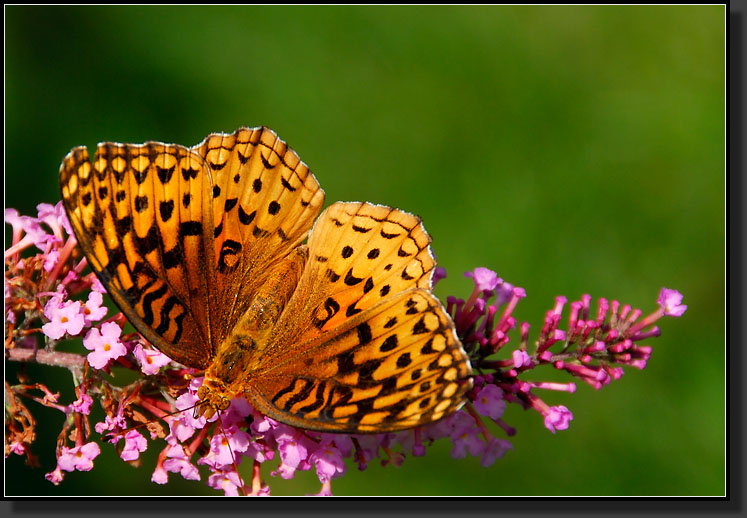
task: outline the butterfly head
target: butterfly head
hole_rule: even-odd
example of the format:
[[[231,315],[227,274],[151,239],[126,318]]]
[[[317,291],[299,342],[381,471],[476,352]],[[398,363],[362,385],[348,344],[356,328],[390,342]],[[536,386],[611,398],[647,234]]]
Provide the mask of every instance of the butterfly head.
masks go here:
[[[220,381],[206,377],[204,383],[198,390],[197,395],[200,400],[200,404],[195,407],[195,417],[203,416],[210,419],[217,411],[224,411],[230,406],[231,397],[225,392],[225,388]]]

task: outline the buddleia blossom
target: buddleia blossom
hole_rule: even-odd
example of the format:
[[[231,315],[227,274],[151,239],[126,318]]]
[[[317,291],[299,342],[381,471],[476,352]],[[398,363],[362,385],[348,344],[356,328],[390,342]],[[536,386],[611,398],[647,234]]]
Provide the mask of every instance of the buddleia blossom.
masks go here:
[[[55,409],[66,415],[57,443],[57,466],[44,477],[54,485],[62,483],[66,472],[92,470],[102,447],[115,448],[122,461],[135,462],[150,447],[157,448],[158,460],[147,468],[153,483],[166,484],[172,475],[204,484],[227,495],[270,495],[272,478],[292,479],[300,472],[313,472],[318,480],[317,495],[331,495],[335,480],[348,474],[350,465],[363,472],[374,462],[393,467],[426,455],[436,441],[448,442],[452,458],[476,457],[487,468],[514,448],[508,439],[517,432],[503,417],[508,404],[516,404],[536,412],[539,422],[553,434],[568,429],[574,416],[570,408],[552,402],[552,391],[576,392],[578,380],[598,390],[621,377],[625,367],[645,368],[653,349],[642,342],[661,334],[656,324],[664,316],[679,317],[687,310],[678,291],[662,287],[655,310],[648,314],[618,301],[584,295],[572,302],[559,295],[535,330],[512,315],[527,293],[522,288],[503,280],[493,271],[482,266],[464,274],[472,284],[464,298],[448,296],[445,304],[473,368],[473,387],[463,408],[432,424],[391,434],[333,434],[297,429],[263,415],[241,396],[233,399],[227,409],[208,418],[194,414],[203,373],[177,365],[136,333],[124,334],[125,319],[121,312],[107,318],[103,286],[93,274],[87,273],[62,205],[40,204],[37,217],[22,216],[12,209],[5,209],[6,222],[12,227],[12,244],[5,253],[6,357],[12,361],[34,361],[48,366],[65,367],[73,373],[75,396],[66,402],[42,383],[9,383],[6,398],[6,455],[21,455],[34,464],[35,419],[25,400]],[[107,374],[113,366],[136,373],[137,381],[123,387],[112,384]],[[560,371],[572,381],[540,381],[542,369]],[[72,340],[79,342],[78,353],[56,351],[57,343]],[[104,420],[91,425],[88,420],[95,406],[104,410]],[[444,268],[437,267],[434,282],[447,276]]]
[[[106,366],[111,360],[119,358],[127,353],[127,349],[124,344],[120,341],[121,329],[116,323],[110,322],[102,324],[101,328],[92,328],[83,340],[83,346],[91,351],[87,357],[89,364],[96,369],[100,369]]]

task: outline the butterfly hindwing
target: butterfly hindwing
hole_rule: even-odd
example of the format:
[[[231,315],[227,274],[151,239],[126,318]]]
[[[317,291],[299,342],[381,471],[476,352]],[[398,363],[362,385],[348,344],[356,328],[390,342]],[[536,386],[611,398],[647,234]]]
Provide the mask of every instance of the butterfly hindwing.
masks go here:
[[[398,209],[366,203],[334,203],[321,214],[309,238],[309,257],[298,287],[287,305],[263,354],[255,379],[250,385],[249,396],[260,411],[287,423],[310,429],[347,432],[381,432],[408,428],[434,421],[461,406],[465,393],[471,386],[469,361],[456,335],[453,323],[441,304],[430,291],[435,262],[429,247],[430,239],[419,218]]]
[[[328,207],[319,217],[309,237],[309,258],[297,289],[278,323],[275,337],[277,341],[304,342],[327,330],[333,329],[352,317],[391,295],[413,287],[431,289],[431,279],[435,261],[429,248],[430,238],[417,216],[387,206],[353,202],[337,202]],[[289,324],[298,315],[308,316],[303,325]]]
[[[268,365],[251,385],[249,396],[257,408],[263,413],[278,420],[301,428],[352,433],[374,433],[394,431],[430,423],[461,407],[465,400],[465,393],[472,387],[470,363],[456,335],[453,323],[440,302],[426,289],[412,288],[390,297],[349,319],[337,328],[300,347],[293,356]]]
[[[203,159],[183,146],[151,142],[140,145],[100,143],[92,162],[85,147],[74,148],[63,161],[60,172],[60,183],[63,200],[72,226],[91,267],[135,328],[162,351],[176,361],[191,367],[206,368],[212,353],[210,335],[210,271],[204,266],[212,262],[212,226],[209,193],[210,176]]]

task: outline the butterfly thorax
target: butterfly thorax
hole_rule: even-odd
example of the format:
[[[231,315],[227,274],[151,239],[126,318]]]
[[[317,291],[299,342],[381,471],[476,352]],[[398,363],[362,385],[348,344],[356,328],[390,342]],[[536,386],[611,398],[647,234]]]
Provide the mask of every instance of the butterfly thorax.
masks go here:
[[[307,247],[303,245],[298,247],[286,258],[269,269],[265,279],[248,308],[240,318],[228,336],[218,347],[210,368],[206,372],[203,384],[198,391],[198,396],[203,403],[198,409],[198,413],[209,417],[217,410],[225,410],[233,398],[244,394],[258,374],[262,355],[266,347],[270,343],[274,329],[286,305],[295,291],[304,268],[308,253]]]

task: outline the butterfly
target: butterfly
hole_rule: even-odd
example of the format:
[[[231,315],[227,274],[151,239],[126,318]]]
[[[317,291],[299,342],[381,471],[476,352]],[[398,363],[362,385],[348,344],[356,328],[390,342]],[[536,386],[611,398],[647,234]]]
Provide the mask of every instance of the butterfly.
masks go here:
[[[430,248],[430,238],[418,217],[395,208],[363,202],[336,202],[320,213],[325,193],[308,167],[270,128],[241,128],[231,134],[211,134],[193,148],[151,141],[140,145],[100,142],[92,161],[85,146],[73,148],[61,164],[59,178],[63,202],[73,230],[89,264],[122,312],[142,336],[174,361],[205,372],[198,413],[208,417],[227,408],[234,397],[244,396],[259,412],[281,422],[304,429],[346,433],[379,433],[406,429],[433,422],[461,408],[472,385],[470,362],[456,334],[453,321],[432,291],[432,276],[436,263]]]

